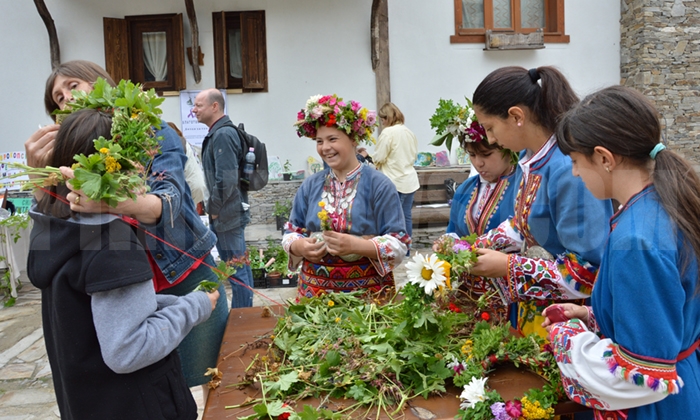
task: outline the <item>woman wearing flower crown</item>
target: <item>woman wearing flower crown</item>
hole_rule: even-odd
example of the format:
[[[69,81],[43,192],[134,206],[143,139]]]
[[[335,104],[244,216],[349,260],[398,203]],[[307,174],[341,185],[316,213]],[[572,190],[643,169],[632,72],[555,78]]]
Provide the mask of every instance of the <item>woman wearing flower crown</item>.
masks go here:
[[[471,270],[472,274],[492,278],[502,297],[509,302],[518,302],[518,329],[525,334],[535,332],[546,337],[546,333],[540,325],[543,320],[541,312],[549,302],[587,298],[590,294],[601,258],[607,230],[607,222],[612,214],[612,202],[595,198],[571,172],[571,160],[558,149],[554,134],[557,119],[577,102],[578,98],[563,75],[553,67],[544,66],[529,71],[521,67],[505,67],[493,71],[479,84],[473,96],[473,105],[478,121],[484,126],[489,141],[515,151],[521,151],[516,176],[519,180],[513,217],[477,240],[479,259]]]
[[[292,270],[301,265],[298,290],[300,296],[312,297],[325,292],[344,292],[362,289],[375,291],[394,285],[392,270],[401,263],[411,239],[407,234],[398,194],[391,180],[369,166],[360,164],[356,156],[356,148],[360,142],[372,143],[372,133],[376,125],[376,115],[354,101],[345,102],[335,94],[311,97],[297,116],[296,126],[299,137],[307,137],[316,141],[317,152],[329,167],[305,180],[295,196],[289,222],[285,226],[283,245],[289,256],[289,265]]]

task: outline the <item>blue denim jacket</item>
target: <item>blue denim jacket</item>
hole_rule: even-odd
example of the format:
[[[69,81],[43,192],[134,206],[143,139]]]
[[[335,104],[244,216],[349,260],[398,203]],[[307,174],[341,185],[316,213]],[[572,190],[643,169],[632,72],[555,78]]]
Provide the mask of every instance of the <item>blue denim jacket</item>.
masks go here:
[[[242,147],[240,138],[229,117],[225,115],[213,124],[203,141],[202,150],[202,164],[210,196],[206,211],[211,215],[218,215],[217,219],[210,221],[215,231],[222,232],[238,228],[245,227],[249,220],[249,211],[243,209],[242,203],[248,203],[248,193],[239,188],[239,162],[244,151]]]
[[[155,135],[164,137],[160,143],[161,151],[152,161],[151,172],[148,183],[151,193],[160,196],[162,203],[162,215],[157,224],[140,224],[159,239],[146,235],[146,246],[168,281],[174,281],[190,268],[195,261],[210,252],[216,242],[216,236],[202,221],[196,211],[192,200],[190,191],[185,179],[184,170],[186,159],[179,136],[162,120],[161,127]]]

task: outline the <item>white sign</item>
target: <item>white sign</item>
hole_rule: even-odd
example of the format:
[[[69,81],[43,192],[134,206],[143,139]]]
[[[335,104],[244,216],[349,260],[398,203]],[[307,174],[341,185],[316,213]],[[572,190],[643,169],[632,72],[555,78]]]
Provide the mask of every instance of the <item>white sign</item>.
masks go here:
[[[194,104],[195,98],[202,90],[185,90],[180,91],[181,125],[181,130],[186,140],[191,144],[201,147],[204,139],[208,133],[209,129],[206,125],[198,122],[196,117],[192,111]],[[225,90],[221,90],[222,95],[226,100],[226,94]],[[227,114],[227,107],[225,104],[224,113]]]

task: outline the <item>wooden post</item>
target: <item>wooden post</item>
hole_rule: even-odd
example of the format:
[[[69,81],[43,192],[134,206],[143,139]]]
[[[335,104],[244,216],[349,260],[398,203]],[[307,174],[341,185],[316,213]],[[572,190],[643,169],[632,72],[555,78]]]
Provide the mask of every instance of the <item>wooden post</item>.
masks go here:
[[[60,63],[60,48],[55,25],[50,13],[45,4],[44,0],[34,0],[34,2],[39,14],[43,21],[47,29],[49,37],[50,49],[51,63],[52,69],[56,68]]]
[[[390,76],[389,43],[388,20],[388,0],[373,0],[371,15],[371,51],[372,67],[375,73],[376,87],[376,93],[377,109],[384,104],[391,101]]]

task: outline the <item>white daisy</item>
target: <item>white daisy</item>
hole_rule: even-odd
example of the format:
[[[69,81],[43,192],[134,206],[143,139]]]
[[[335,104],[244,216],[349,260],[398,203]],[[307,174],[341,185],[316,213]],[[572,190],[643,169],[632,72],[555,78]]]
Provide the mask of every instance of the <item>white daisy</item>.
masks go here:
[[[430,295],[439,287],[444,287],[446,281],[445,270],[442,263],[434,253],[429,256],[424,256],[418,253],[413,257],[413,261],[409,261],[406,265],[408,272],[408,281],[425,289],[425,294]]]
[[[460,395],[462,402],[460,406],[463,410],[474,408],[477,403],[487,400],[486,396],[485,385],[488,378],[479,379],[473,378],[468,385],[464,385],[464,389]]]

